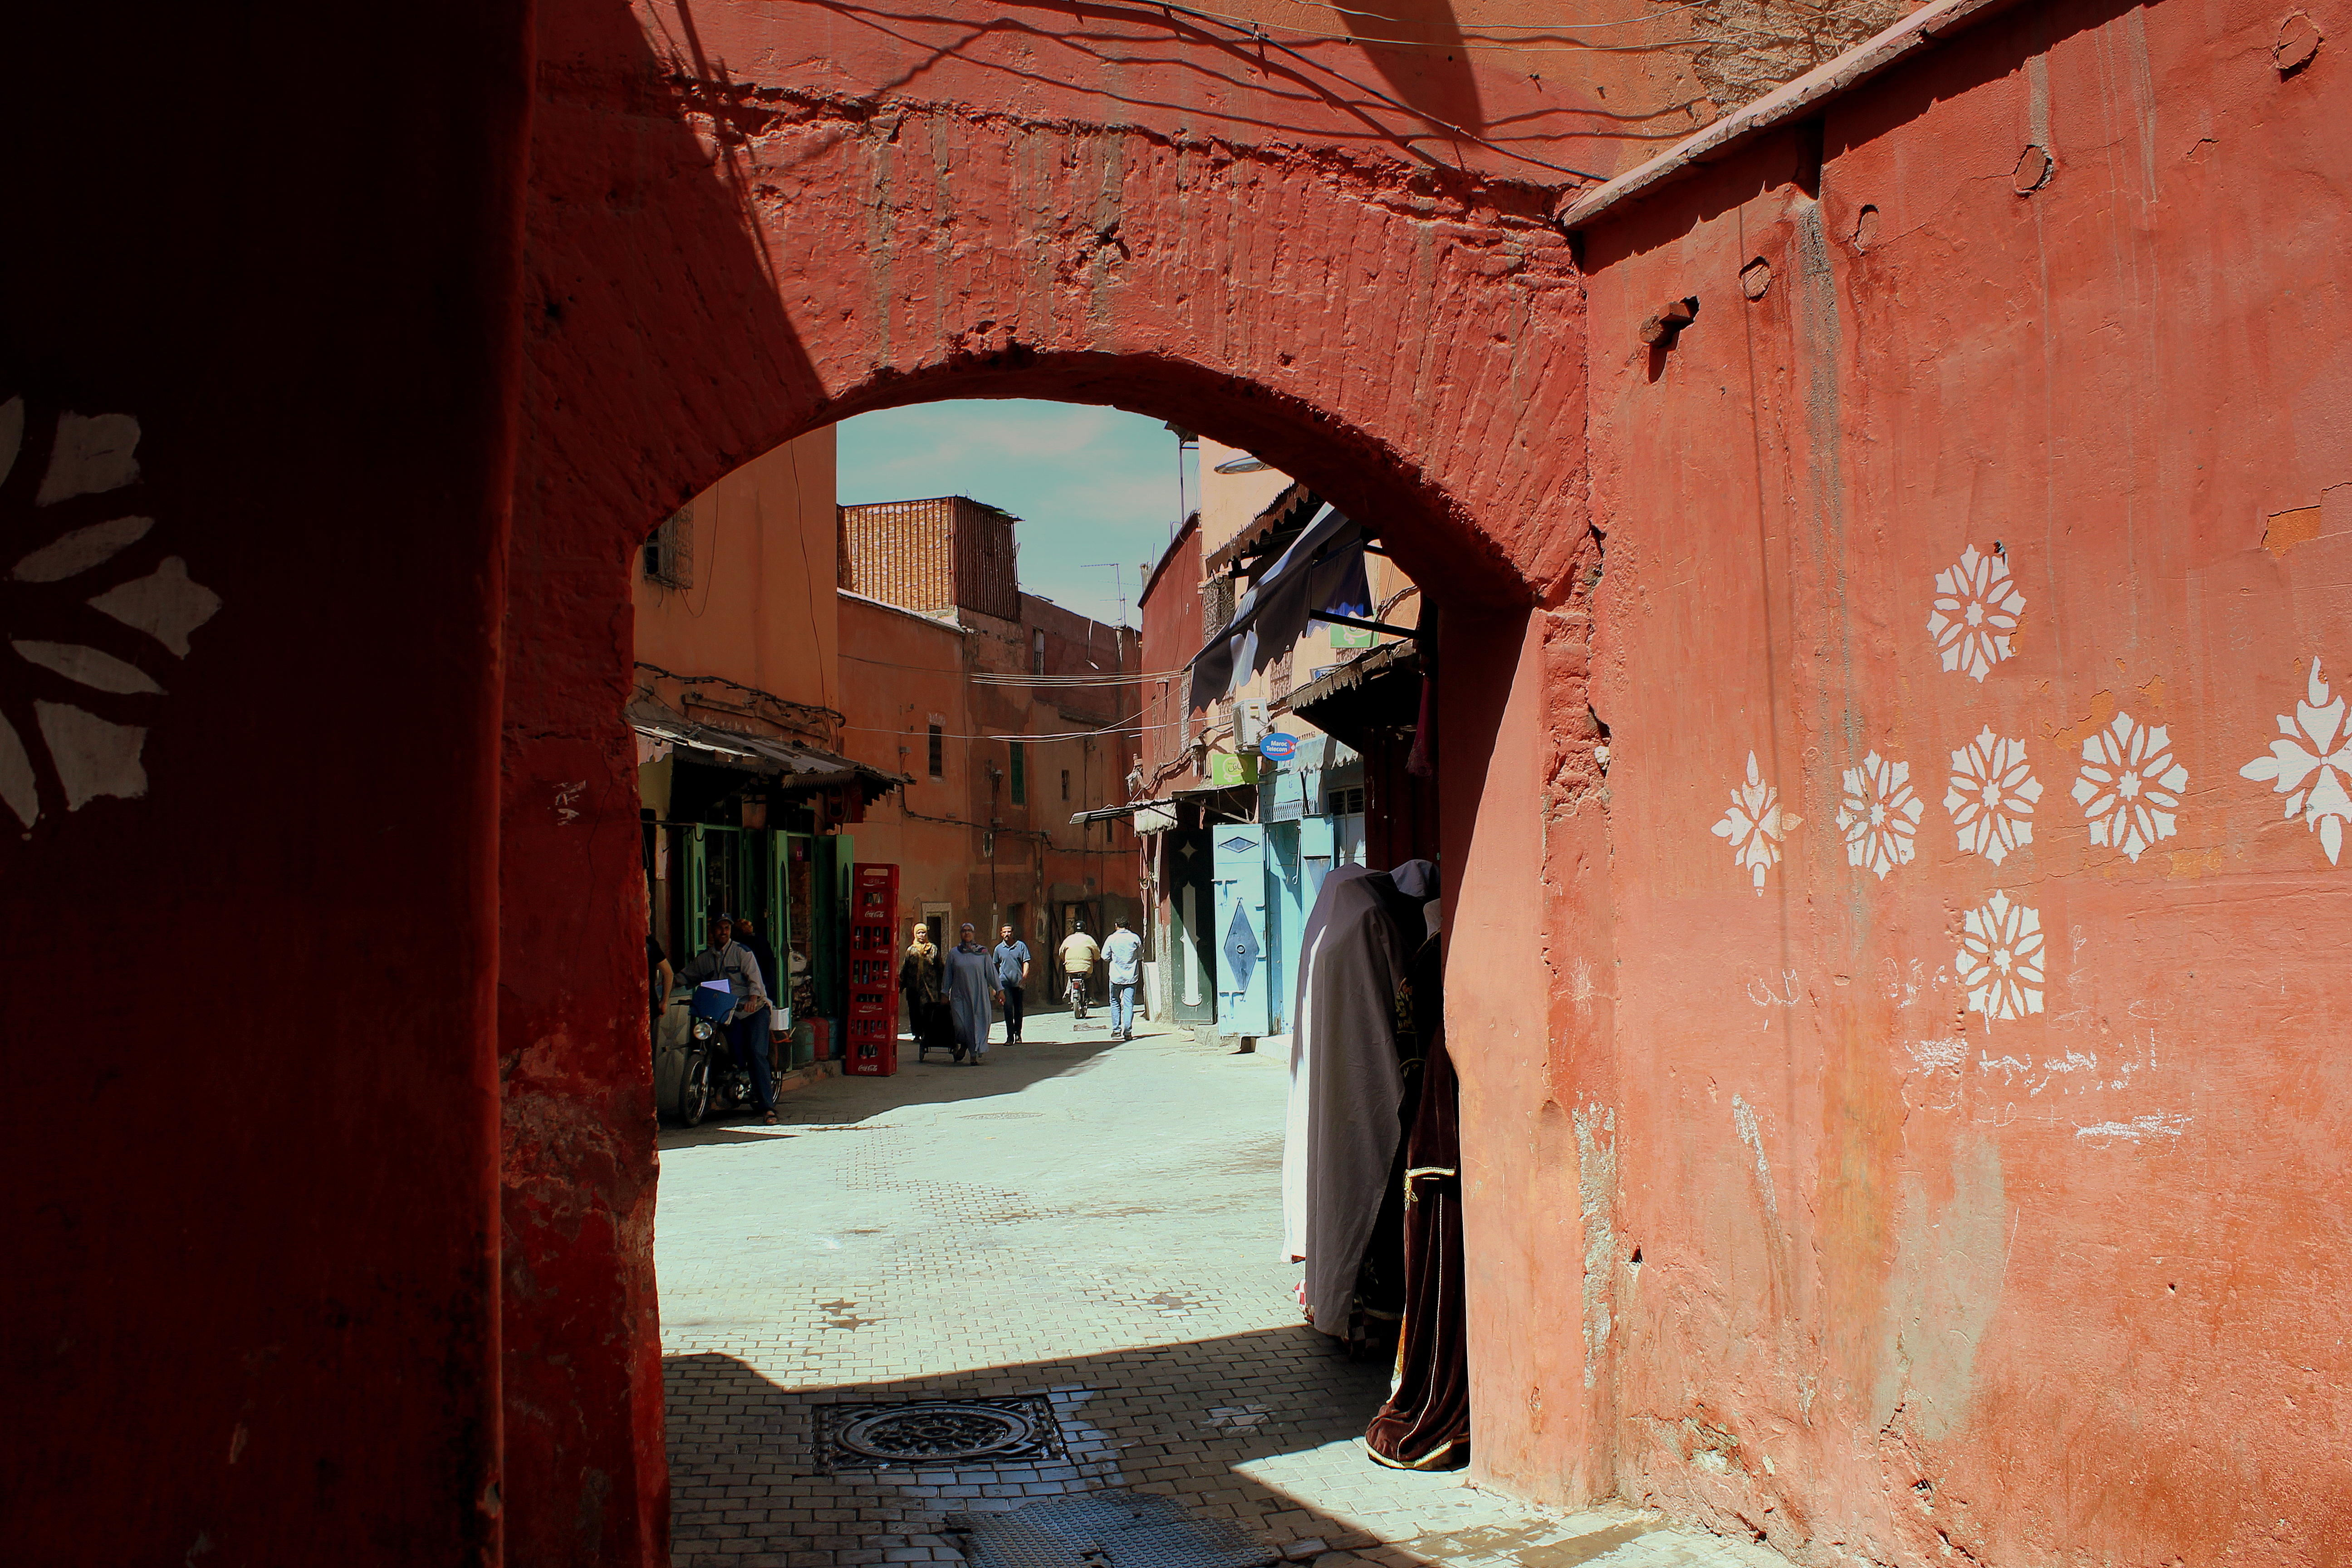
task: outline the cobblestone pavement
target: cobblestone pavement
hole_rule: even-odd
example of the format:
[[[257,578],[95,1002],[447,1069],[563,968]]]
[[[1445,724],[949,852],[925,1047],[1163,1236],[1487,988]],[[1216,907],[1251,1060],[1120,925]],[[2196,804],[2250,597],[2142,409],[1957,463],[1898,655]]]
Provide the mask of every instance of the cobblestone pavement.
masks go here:
[[[1102,1029],[1048,1014],[1030,1020],[1031,1044],[992,1050],[988,1067],[906,1064],[893,1079],[827,1079],[779,1100],[780,1128],[731,1124],[664,1133],[657,1234],[672,1471],[674,1563],[822,1568],[875,1563],[965,1562],[950,1521],[1097,1488],[1161,1493],[1326,1568],[1441,1564],[1482,1568],[1779,1565],[1782,1559],[1626,1509],[1547,1515],[1465,1485],[1459,1474],[1403,1474],[1370,1464],[1357,1439],[1385,1393],[1385,1368],[1354,1363],[1297,1320],[1294,1268],[1276,1261],[1284,1069],[1276,1053],[1239,1057],[1168,1031],[1114,1045]],[[1059,1448],[983,1468],[827,1471],[820,1424],[856,1415],[831,1406],[1028,1395],[1050,1402]]]

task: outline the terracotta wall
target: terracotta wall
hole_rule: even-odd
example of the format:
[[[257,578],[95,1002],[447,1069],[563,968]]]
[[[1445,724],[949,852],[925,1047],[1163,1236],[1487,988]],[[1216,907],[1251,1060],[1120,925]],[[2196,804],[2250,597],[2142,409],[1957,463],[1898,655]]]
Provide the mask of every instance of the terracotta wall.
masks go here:
[[[967,634],[950,623],[844,593],[838,598],[844,674],[844,753],[884,771],[913,776],[900,792],[870,804],[866,820],[845,830],[854,835],[857,860],[898,864],[902,934],[927,900],[953,906],[946,939],[953,942],[955,922],[976,918],[969,908],[968,873],[975,846],[968,808],[971,794],[972,752],[961,742],[942,740],[942,777],[934,779],[928,771],[928,726],[936,713],[944,735],[967,734],[972,726],[965,670]]]
[[[0,1437],[0,1554],[21,1563],[494,1563],[503,1525],[498,1269],[498,724],[520,304],[518,249],[530,66],[523,7],[492,2],[366,17],[286,6],[123,16],[68,5],[12,16],[0,122],[12,159],[0,375],[0,910],[11,979],[0,991],[0,1051],[12,1079],[0,1198],[0,1329],[9,1421]]]
[[[1147,672],[1139,686],[1143,710],[1140,749],[1149,794],[1165,794],[1173,772],[1184,768],[1193,722],[1189,704],[1190,679],[1183,667],[1202,646],[1201,530],[1197,519],[1188,521],[1148,575],[1139,596],[1138,619],[1140,625],[1139,660]]]
[[[2352,1283],[2339,1156],[2347,1135],[2345,784],[2342,721],[2352,647],[2352,368],[2338,320],[2352,212],[2341,195],[2352,7],[2310,8],[2329,43],[2299,66],[2277,7],[2236,4],[2020,7],[1827,107],[1816,201],[1800,133],[1781,133],[1589,227],[1594,522],[1607,531],[1591,702],[1609,727],[1609,944],[1563,925],[1552,961],[1576,995],[1614,1012],[1615,1077],[1566,1100],[1587,1170],[1614,1173],[1607,1240],[1528,1290],[1582,1309],[1616,1359],[1613,1478],[1626,1494],[1843,1561],[2326,1563],[2339,1555],[2348,1357],[2332,1305]],[[1697,319],[1661,353],[1638,341],[1646,317],[1695,295]],[[1523,1482],[1559,1462],[1539,1445],[1508,1459]]]
[[[687,503],[693,542],[692,582],[683,588],[662,585],[637,570],[632,574],[636,658],[679,675],[720,675],[795,702],[839,710],[842,691],[833,576],[836,569],[835,437],[830,426],[774,447],[732,471]],[[740,704],[743,697],[713,688],[710,696]],[[709,716],[690,707],[688,717]]]
[[[104,67],[22,71],[0,106],[18,147],[78,126],[101,158],[24,160],[29,240],[0,249],[28,434],[0,501],[28,550],[131,483],[37,504],[63,413],[136,419],[142,579],[177,559],[221,606],[187,637],[118,654],[164,689],[100,717],[142,735],[140,784],[78,799],[50,752],[28,831],[0,836],[11,952],[29,973],[77,973],[95,949],[138,954],[130,988],[12,987],[1,1037],[20,1058],[5,1319],[24,1359],[5,1453],[12,1547],[35,1560],[474,1562],[659,1562],[666,1518],[628,690],[635,551],[659,519],[754,456],[856,411],[939,395],[1035,395],[1119,403],[1254,448],[1351,510],[1379,501],[1401,561],[1444,605],[1450,1035],[1465,1072],[1481,1479],[1555,1498],[1625,1491],[1848,1556],[2323,1562],[2345,1488],[2339,1454],[2336,869],[2326,784],[2343,583],[2338,45],[2283,75],[2276,15],[2235,3],[2024,8],[1830,110],[1819,203],[1796,197],[1789,137],[1587,235],[1584,277],[1554,222],[1570,178],[1495,179],[1493,155],[1279,54],[1145,21],[793,18],[749,0],[677,10],[554,0],[348,22],[313,9],[125,29],[66,7],[25,21],[18,58]],[[2036,832],[1993,861],[1950,815],[1951,762],[1985,734],[2024,743]],[[2083,749],[2163,726],[2170,829],[2093,840]],[[1851,861],[1838,814],[1902,763],[1919,808],[1906,859]],[[1983,598],[1990,555],[2024,604],[2002,657],[1931,620],[1937,596]],[[2042,939],[2040,992],[1971,980],[1988,930],[2016,936],[2030,908]],[[359,976],[368,1005],[309,1008],[251,983],[260,954],[279,972]],[[1701,316],[1653,365],[1639,322],[1686,294]],[[13,585],[15,624],[116,636]],[[1467,79],[1505,116],[1538,78],[1481,65]],[[139,162],[121,126],[170,123],[173,157]],[[20,737],[37,679],[25,664],[0,694]],[[136,202],[92,166],[139,166]]]
[[[916,775],[900,796],[877,802],[855,828],[857,858],[901,865],[900,901],[910,921],[925,900],[950,904],[950,940],[956,925],[970,920],[989,935],[1020,905],[1025,941],[1041,949],[1036,921],[1066,901],[1097,901],[1097,918],[1108,918],[1110,899],[1132,913],[1138,874],[1132,837],[1068,821],[1075,813],[1124,799],[1133,738],[1118,722],[1136,710],[1133,685],[1078,689],[972,684],[972,672],[1031,673],[1034,632],[1045,632],[1048,675],[1085,675],[1135,667],[1137,639],[1025,595],[1018,622],[967,615],[965,627],[844,594],[840,597],[849,754],[878,767]],[[1024,742],[1024,801],[1012,799],[1008,735],[1069,737]],[[927,728],[932,713],[941,715],[943,778],[929,775]]]

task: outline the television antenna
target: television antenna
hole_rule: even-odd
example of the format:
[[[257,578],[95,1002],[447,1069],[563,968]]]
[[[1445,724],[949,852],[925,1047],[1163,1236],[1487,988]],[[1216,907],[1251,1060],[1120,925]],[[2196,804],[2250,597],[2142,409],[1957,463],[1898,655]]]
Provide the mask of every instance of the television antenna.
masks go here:
[[[1109,569],[1115,573],[1115,591],[1118,606],[1117,626],[1126,626],[1127,604],[1124,589],[1124,563],[1083,563],[1080,569]]]

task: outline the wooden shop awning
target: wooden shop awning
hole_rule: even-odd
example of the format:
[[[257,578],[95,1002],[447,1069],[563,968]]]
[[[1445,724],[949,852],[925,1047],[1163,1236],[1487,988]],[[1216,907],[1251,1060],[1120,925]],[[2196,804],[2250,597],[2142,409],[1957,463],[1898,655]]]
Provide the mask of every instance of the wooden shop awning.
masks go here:
[[[867,801],[898,789],[908,780],[809,744],[693,722],[643,702],[632,703],[625,716],[640,740],[641,756],[649,749],[669,748],[675,755],[703,765],[727,767],[776,778],[785,795],[854,785]]]

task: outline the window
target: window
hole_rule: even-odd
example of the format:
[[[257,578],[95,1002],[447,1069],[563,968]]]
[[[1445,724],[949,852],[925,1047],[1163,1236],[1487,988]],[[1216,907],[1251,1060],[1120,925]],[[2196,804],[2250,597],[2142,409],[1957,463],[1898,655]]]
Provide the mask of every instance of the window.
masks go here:
[[[1045,673],[1045,635],[1042,628],[1033,629],[1032,673],[1041,675]]]
[[[1010,763],[1010,798],[1013,805],[1024,805],[1026,801],[1025,747],[1021,742],[1009,742]]]
[[[1070,786],[1070,771],[1063,768],[1060,772],[1060,797],[1065,803],[1071,799]]]
[[[1360,786],[1330,792],[1328,802],[1328,816],[1360,815],[1365,809],[1364,791]]]
[[[943,777],[943,738],[942,726],[936,722],[928,726],[928,770],[929,776],[936,779]]]
[[[643,547],[643,571],[648,580],[672,587],[684,588],[691,585],[693,559],[693,511],[689,504],[665,520],[646,539]]]
[[[1213,637],[1225,629],[1233,617],[1235,598],[1234,581],[1231,575],[1223,575],[1204,584],[1202,589],[1202,628],[1204,637]]]

